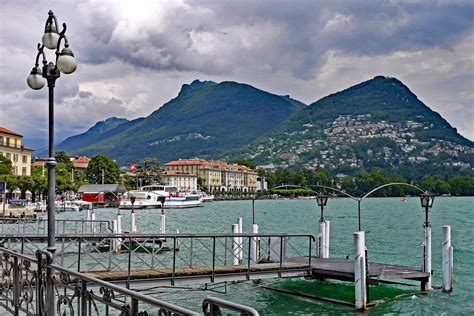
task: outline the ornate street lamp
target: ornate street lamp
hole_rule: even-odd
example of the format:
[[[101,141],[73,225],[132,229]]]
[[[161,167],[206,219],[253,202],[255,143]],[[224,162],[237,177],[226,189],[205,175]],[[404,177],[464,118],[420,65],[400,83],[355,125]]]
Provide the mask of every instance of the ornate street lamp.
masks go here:
[[[326,206],[328,200],[328,196],[326,195],[319,194],[316,196],[316,200],[319,207],[320,205],[321,210],[320,217],[320,222],[324,222],[323,212],[324,206]]]
[[[425,221],[424,226],[427,227],[430,225],[428,219],[428,214],[429,208],[432,208],[434,201],[435,196],[427,192],[426,194],[421,194],[420,197],[421,206],[425,209]]]
[[[74,72],[77,68],[77,64],[73,54],[69,46],[68,40],[65,34],[66,30],[66,25],[64,22],[62,31],[58,34],[58,25],[56,17],[50,9],[45,25],[45,30],[42,39],[42,44],[38,44],[38,51],[35,64],[27,79],[27,83],[29,87],[35,90],[39,90],[47,83],[49,91],[49,148],[48,153],[50,157],[45,160],[48,167],[48,244],[47,249],[54,257],[55,249],[55,188],[55,170],[56,162],[54,156],[54,93],[55,81],[60,77],[60,73],[69,74]],[[55,63],[47,61],[44,51],[45,47],[55,51]],[[42,57],[42,69],[39,65],[40,56]],[[62,41],[65,47],[60,51]]]

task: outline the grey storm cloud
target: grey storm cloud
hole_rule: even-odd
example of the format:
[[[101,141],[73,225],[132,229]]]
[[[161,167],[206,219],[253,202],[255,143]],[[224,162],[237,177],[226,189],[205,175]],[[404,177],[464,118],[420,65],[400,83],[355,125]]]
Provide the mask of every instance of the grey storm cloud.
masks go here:
[[[474,3],[470,1],[308,1],[249,1],[190,0],[186,1],[108,1],[104,0],[50,1],[7,0],[0,2],[0,125],[19,125],[27,135],[43,131],[35,121],[29,125],[18,118],[4,119],[7,108],[17,107],[29,112],[45,102],[48,93],[28,90],[24,81],[34,63],[36,42],[40,41],[48,9],[53,9],[60,23],[68,22],[67,35],[79,65],[76,73],[59,78],[56,93],[59,118],[58,130],[64,137],[82,131],[96,122],[111,116],[121,116],[131,119],[148,114],[177,94],[181,85],[197,78],[216,81],[231,80],[245,82],[277,94],[288,94],[309,104],[324,96],[380,74],[394,76],[402,80],[430,106],[444,116],[466,136],[474,138],[474,130],[470,125],[473,103],[473,24]],[[35,113],[35,119],[46,119],[46,113]]]

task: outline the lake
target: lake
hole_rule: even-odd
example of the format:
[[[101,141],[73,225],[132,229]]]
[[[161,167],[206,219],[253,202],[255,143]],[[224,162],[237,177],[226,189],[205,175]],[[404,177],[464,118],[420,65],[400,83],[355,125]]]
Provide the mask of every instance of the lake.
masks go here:
[[[395,314],[474,314],[474,197],[436,197],[429,219],[432,226],[432,250],[433,286],[441,286],[441,242],[443,225],[451,225],[454,250],[454,267],[455,283],[454,291],[450,295],[435,289],[428,294],[419,294],[419,288],[390,285],[373,286],[370,290],[370,299],[382,299],[384,303],[369,309],[366,314],[372,315]],[[228,284],[228,295],[212,292],[195,291],[198,287],[149,289],[143,292],[169,302],[198,311],[203,298],[209,295],[219,297],[253,307],[263,315],[289,315],[357,314],[352,308],[291,296],[260,288],[261,284],[352,301],[354,296],[353,284],[336,281],[314,281],[297,278],[293,279],[266,280],[259,284],[251,282]],[[366,243],[370,261],[405,265],[417,267],[421,266],[421,246],[423,239],[424,212],[421,207],[419,198],[412,197],[403,202],[400,198],[367,198],[362,203],[362,229],[366,234]],[[244,232],[249,232],[252,219],[252,201],[219,201],[221,202],[204,203],[202,207],[178,210],[166,210],[167,233],[179,229],[181,233],[201,233],[208,232],[231,233],[231,225],[236,222],[237,217],[243,217]],[[319,210],[315,200],[255,200],[256,221],[262,233],[300,233],[318,235]],[[331,223],[330,257],[343,257],[353,253],[353,233],[358,229],[357,202],[344,198],[329,199],[324,214]],[[139,232],[158,233],[160,210],[137,210],[137,224]],[[117,209],[96,209],[97,220],[113,220],[117,213]],[[85,218],[85,212],[57,214],[57,218]],[[124,230],[129,230],[129,211],[122,211]],[[219,292],[223,290],[222,284],[208,286]]]

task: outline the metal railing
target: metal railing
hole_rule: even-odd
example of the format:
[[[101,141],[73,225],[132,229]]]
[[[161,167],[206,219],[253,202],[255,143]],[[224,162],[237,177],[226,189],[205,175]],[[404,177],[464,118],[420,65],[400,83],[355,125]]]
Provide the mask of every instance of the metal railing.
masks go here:
[[[13,235],[43,236],[47,234],[47,218],[0,218],[0,236]],[[85,234],[105,234],[112,233],[112,226],[111,222],[104,220],[83,220],[61,219],[55,220],[56,234],[82,235]]]
[[[23,255],[4,248],[0,248],[0,273],[1,277],[0,290],[0,306],[6,311],[14,315],[97,315],[167,315],[200,315],[195,312],[136,292],[78,272],[53,264],[51,254],[43,251],[38,251],[35,258]],[[242,315],[259,315],[256,311],[246,306],[210,297],[204,300],[202,306],[209,306],[214,313],[208,313],[204,315],[219,315],[219,306],[238,312]]]
[[[256,310],[250,307],[243,305],[223,300],[218,298],[212,297],[208,297],[203,301],[202,306],[203,312],[205,316],[218,316],[222,315],[221,308],[224,308],[235,312],[239,312],[241,316],[257,316],[260,314]]]
[[[296,234],[157,234],[136,234],[66,235],[56,235],[57,251],[55,255],[57,264],[65,268],[80,272],[87,272],[93,275],[99,275],[105,280],[126,282],[128,284],[134,280],[152,279],[156,282],[174,285],[176,281],[190,281],[204,283],[224,281],[230,273],[237,280],[246,280],[261,278],[263,273],[271,277],[306,275],[311,274],[312,247],[315,240],[312,235]],[[38,250],[46,250],[46,241],[37,236],[4,236],[4,246],[24,254],[33,254]],[[307,257],[307,262],[297,264],[288,259],[292,257]],[[252,255],[252,243],[258,248]]]

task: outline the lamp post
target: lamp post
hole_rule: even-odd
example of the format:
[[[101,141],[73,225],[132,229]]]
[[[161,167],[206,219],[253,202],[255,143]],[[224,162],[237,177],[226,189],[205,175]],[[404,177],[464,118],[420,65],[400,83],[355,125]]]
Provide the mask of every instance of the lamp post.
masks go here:
[[[324,219],[323,214],[324,206],[326,206],[328,198],[328,196],[326,195],[322,195],[320,194],[316,196],[316,198],[318,206],[320,206],[320,222],[324,222]]]
[[[430,226],[430,224],[428,218],[428,213],[430,208],[432,208],[434,201],[434,195],[427,193],[425,194],[421,194],[420,197],[421,206],[424,208],[425,212],[425,219],[424,226],[426,227]]]
[[[76,69],[77,65],[65,34],[66,30],[66,24],[62,23],[63,29],[58,34],[58,23],[56,17],[50,9],[45,25],[45,30],[42,39],[42,44],[38,44],[38,50],[35,65],[27,78],[27,85],[34,90],[40,90],[47,82],[49,93],[49,143],[48,152],[49,156],[46,163],[48,166],[48,244],[47,249],[54,257],[55,249],[55,189],[56,181],[55,172],[56,162],[54,156],[54,90],[56,79],[60,78],[60,73],[67,74],[73,73]],[[55,50],[55,63],[47,61],[44,48]],[[42,58],[42,70],[39,66],[39,61],[40,55]],[[64,39],[64,48],[60,51],[61,43]]]
[[[421,194],[420,197],[421,206],[425,209],[425,221],[423,225],[424,235],[424,241],[422,247],[423,252],[422,254],[423,258],[423,262],[422,271],[429,273],[428,281],[422,283],[422,291],[429,290],[431,289],[431,277],[432,273],[431,264],[431,256],[432,258],[431,249],[431,226],[428,219],[428,211],[433,205],[434,200],[434,196],[428,193]]]

